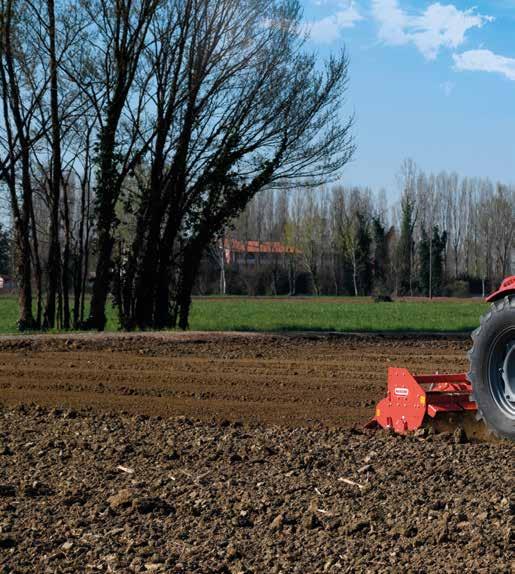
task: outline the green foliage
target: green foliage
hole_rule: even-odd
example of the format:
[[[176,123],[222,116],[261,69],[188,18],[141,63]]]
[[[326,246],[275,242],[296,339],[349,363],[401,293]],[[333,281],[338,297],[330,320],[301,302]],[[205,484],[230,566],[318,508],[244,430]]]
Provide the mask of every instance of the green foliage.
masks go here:
[[[372,231],[374,247],[372,262],[373,289],[372,293],[376,302],[387,302],[391,301],[391,286],[388,279],[389,256],[386,229],[380,217],[375,217],[372,221]]]
[[[388,252],[385,227],[384,227],[380,218],[374,217],[372,223],[372,229],[374,245],[373,264],[373,281],[375,286],[384,285],[387,273]]]
[[[363,295],[371,293],[372,281],[372,272],[370,254],[371,256],[371,245],[372,241],[369,228],[368,219],[364,211],[358,210],[356,214],[357,225],[356,234],[356,260],[358,287],[359,293]]]
[[[8,231],[5,230],[0,222],[0,275],[10,275],[10,239]]]
[[[457,279],[447,284],[444,290],[444,295],[451,297],[465,297],[470,296],[471,292],[470,287],[468,281],[464,280]]]
[[[420,263],[419,278],[421,293],[427,296],[429,293],[428,285],[429,287],[430,261],[430,242],[429,237],[424,227],[421,231],[421,238],[418,247],[418,251]]]
[[[402,212],[402,217],[400,233],[400,237],[397,250],[399,282],[399,295],[405,295],[412,294],[412,272],[414,244],[413,234],[415,223],[415,207],[414,200],[407,194],[403,197],[401,206]]]
[[[440,233],[438,226],[434,226],[431,241],[425,229],[421,230],[421,239],[418,247],[420,262],[420,269],[419,276],[421,293],[427,296],[429,295],[429,285],[431,282],[431,296],[438,296],[442,294],[443,286],[443,266],[444,252],[447,241],[447,235],[445,231]]]
[[[438,226],[433,227],[432,256],[432,294],[437,296],[442,294],[444,279],[444,254],[447,242],[447,231],[440,232]]]

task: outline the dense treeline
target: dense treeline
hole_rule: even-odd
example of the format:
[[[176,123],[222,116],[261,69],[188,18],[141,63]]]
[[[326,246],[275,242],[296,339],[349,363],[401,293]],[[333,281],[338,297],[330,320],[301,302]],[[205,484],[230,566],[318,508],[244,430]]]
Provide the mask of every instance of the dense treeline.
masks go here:
[[[287,188],[299,180],[312,187],[337,178],[355,150],[351,136],[352,118],[344,119],[342,109],[348,78],[348,62],[344,52],[322,63],[306,49],[300,5],[297,0],[66,0],[0,0],[0,194],[10,207],[15,274],[19,292],[20,329],[63,327],[104,329],[106,304],[112,298],[117,308],[124,328],[187,327],[191,295],[204,252],[262,189],[272,186]]]
[[[337,186],[315,190],[267,191],[257,196],[227,233],[227,237],[264,242],[274,241],[295,249],[281,254],[257,256],[238,265],[224,265],[226,292],[256,294],[292,294],[296,293],[370,295],[422,295],[426,296],[484,294],[510,272],[515,237],[514,226],[515,187],[476,178],[461,178],[453,173],[425,174],[411,161],[405,161],[399,177],[400,201],[388,207],[384,191],[375,195],[368,189]],[[220,257],[216,257],[217,249],[212,249],[196,288],[202,293],[219,292]]]

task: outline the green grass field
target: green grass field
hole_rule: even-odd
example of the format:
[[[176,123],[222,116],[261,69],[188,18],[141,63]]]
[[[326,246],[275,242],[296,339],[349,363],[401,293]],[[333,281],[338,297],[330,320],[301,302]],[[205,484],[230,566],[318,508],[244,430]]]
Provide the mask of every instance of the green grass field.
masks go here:
[[[326,301],[322,298],[314,298],[300,301],[292,300],[248,300],[229,299],[225,301],[217,299],[212,301],[205,299],[195,301],[192,310],[191,323],[192,329],[203,330],[265,331],[352,331],[356,332],[379,331],[388,332],[411,331],[450,332],[471,331],[478,325],[480,316],[489,307],[481,302],[460,302],[438,301],[429,302],[357,303],[345,297],[340,302],[332,298]]]
[[[341,298],[311,298],[295,299],[281,298],[275,299],[269,298],[257,299],[229,297],[225,298],[200,298],[194,300],[190,321],[192,330],[221,331],[337,331],[368,332],[372,331],[391,332],[411,331],[438,332],[453,332],[472,331],[478,324],[479,318],[489,306],[478,300],[399,301],[392,303],[374,303],[367,299]],[[0,297],[0,334],[16,333],[17,305],[15,297]],[[107,331],[117,331],[116,312],[109,306]]]

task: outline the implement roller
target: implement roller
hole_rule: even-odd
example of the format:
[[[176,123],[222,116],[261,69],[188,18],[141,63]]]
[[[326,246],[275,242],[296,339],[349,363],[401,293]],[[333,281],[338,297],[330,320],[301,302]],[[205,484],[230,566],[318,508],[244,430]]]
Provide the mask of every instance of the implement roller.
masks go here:
[[[460,426],[469,438],[484,439],[485,435],[492,434],[500,438],[515,440],[515,275],[504,280],[500,288],[486,300],[491,303],[490,311],[481,318],[480,326],[472,333],[473,346],[469,353],[470,368],[468,373],[450,374],[416,375],[403,368],[388,368],[387,396],[378,403],[374,418],[365,426],[369,428],[380,427],[405,434],[429,425],[437,431],[450,430]]]

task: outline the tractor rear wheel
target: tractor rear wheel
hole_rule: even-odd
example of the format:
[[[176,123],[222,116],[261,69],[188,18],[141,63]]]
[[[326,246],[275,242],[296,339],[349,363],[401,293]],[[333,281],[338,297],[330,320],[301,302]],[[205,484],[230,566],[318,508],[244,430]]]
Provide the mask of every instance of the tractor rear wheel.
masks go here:
[[[470,367],[468,378],[472,386],[472,398],[477,404],[479,416],[483,419],[488,429],[499,437],[515,440],[515,295],[493,303],[489,312],[482,317],[480,327],[472,333],[473,347],[469,353]]]

